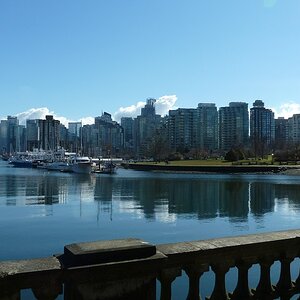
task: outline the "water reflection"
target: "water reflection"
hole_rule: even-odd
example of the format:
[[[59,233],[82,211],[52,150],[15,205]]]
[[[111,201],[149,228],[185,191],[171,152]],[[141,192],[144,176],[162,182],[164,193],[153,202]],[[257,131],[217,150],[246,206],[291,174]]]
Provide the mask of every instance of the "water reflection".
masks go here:
[[[80,176],[72,174],[48,173],[35,170],[35,172],[10,174],[0,174],[0,205],[12,206],[25,205],[60,205],[79,200],[81,205],[90,202],[97,202],[98,211],[110,212],[114,208],[121,212],[133,212],[141,215],[146,219],[152,220],[156,219],[170,223],[180,217],[198,219],[228,218],[229,222],[247,222],[250,214],[258,220],[268,213],[273,212],[278,205],[283,205],[290,211],[299,210],[300,200],[300,186],[297,180],[281,182],[275,175],[272,180],[259,180],[248,177],[212,176],[179,175],[175,177],[166,175],[133,177],[125,175],[130,171],[121,170],[122,176]]]

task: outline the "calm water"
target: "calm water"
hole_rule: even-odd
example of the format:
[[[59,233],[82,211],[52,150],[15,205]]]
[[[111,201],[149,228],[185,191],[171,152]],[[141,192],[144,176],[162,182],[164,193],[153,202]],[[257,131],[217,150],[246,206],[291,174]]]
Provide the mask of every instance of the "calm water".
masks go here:
[[[300,176],[270,175],[171,174],[165,173],[150,173],[119,169],[116,175],[83,175],[50,172],[36,169],[19,169],[8,166],[6,162],[0,162],[0,259],[14,259],[47,256],[62,252],[65,244],[86,241],[133,237],[141,238],[152,243],[160,243],[195,240],[262,232],[300,228]]]

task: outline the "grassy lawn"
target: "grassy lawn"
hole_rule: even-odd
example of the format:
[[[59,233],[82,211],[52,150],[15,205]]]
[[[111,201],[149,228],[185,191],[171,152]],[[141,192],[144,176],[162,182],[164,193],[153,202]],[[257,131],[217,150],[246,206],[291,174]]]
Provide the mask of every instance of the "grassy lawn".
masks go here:
[[[217,165],[229,165],[233,164],[230,162],[219,160],[180,160],[178,161],[170,161],[169,160],[168,165],[179,166],[198,166]],[[160,163],[152,162],[138,162],[136,163],[155,165],[166,165],[166,163],[164,162],[158,162]]]
[[[175,166],[217,166],[238,165],[271,165],[272,163],[272,157],[270,156],[269,158],[257,160],[253,159],[247,159],[234,162],[230,162],[228,161],[215,159],[199,160],[188,160],[170,161],[169,160],[168,165]],[[140,164],[151,165],[166,165],[165,161],[159,162],[148,162],[142,161],[140,162],[136,162]],[[279,163],[277,163],[273,162],[274,165]]]

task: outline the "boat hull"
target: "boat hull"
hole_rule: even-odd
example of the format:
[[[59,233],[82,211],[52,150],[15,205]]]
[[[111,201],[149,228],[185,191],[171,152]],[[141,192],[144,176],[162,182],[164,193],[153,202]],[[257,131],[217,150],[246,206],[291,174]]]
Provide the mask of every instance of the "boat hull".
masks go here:
[[[32,161],[12,161],[10,162],[14,167],[23,168],[31,168],[35,167],[35,166]]]
[[[50,163],[46,165],[46,169],[50,171],[54,171],[67,172],[71,172],[71,169],[69,164],[68,163],[60,162],[53,162],[55,163]]]
[[[90,174],[92,171],[92,167],[90,163],[75,163],[70,166],[70,170],[75,173],[82,174]]]

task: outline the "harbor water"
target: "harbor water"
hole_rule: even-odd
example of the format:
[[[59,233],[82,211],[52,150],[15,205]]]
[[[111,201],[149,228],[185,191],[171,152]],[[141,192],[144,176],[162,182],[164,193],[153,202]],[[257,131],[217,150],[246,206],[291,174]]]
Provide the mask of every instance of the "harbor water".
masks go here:
[[[125,238],[130,237],[140,238],[152,243],[163,243],[189,241],[292,229],[300,229],[300,176],[292,176],[276,174],[179,174],[151,172],[142,172],[120,169],[113,175],[96,174],[84,175],[48,171],[47,170],[14,168],[1,160],[0,165],[0,260],[19,259],[48,256],[63,252],[64,245],[77,242]],[[184,298],[182,286],[186,284],[184,278],[176,284],[178,300]]]

